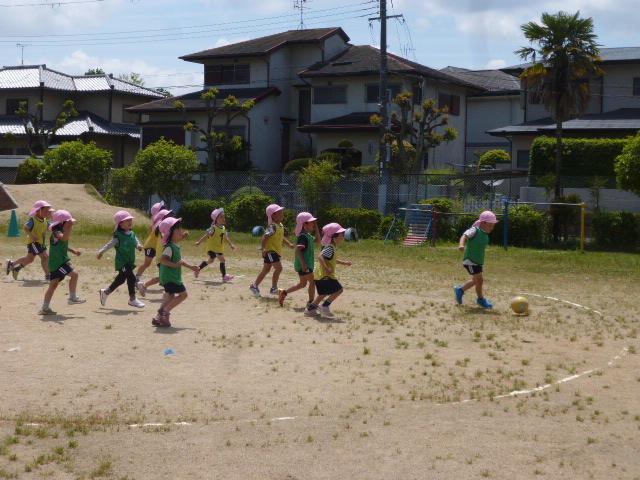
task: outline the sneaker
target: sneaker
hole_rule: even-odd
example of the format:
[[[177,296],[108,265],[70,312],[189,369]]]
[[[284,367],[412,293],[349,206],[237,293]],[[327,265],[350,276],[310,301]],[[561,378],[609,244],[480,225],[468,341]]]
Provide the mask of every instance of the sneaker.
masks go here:
[[[457,303],[460,305],[463,303],[463,299],[464,291],[463,291],[461,286],[455,286],[454,289]]]
[[[105,289],[101,289],[99,293],[100,298],[100,302],[103,307],[104,305],[105,307],[108,296]]]
[[[325,315],[331,317],[335,315],[331,312],[331,311],[329,306],[325,306],[321,305],[317,309]]]
[[[482,307],[488,309],[493,307],[493,304],[489,302],[486,298],[482,297],[484,298],[478,298],[477,300],[477,304]]]
[[[69,303],[81,304],[86,302],[86,299],[77,296],[73,298],[69,297]]]
[[[194,277],[197,279],[198,278],[200,273],[200,269],[197,269],[193,271],[194,275]]]
[[[280,306],[284,306],[284,304],[287,294],[284,289],[278,289],[278,298]]]
[[[147,289],[147,288],[144,283],[140,281],[136,283],[140,296],[145,297]]]
[[[154,317],[151,322],[153,326],[158,327],[162,327],[162,325],[159,320],[158,317]]]
[[[156,322],[160,324],[157,326],[166,327],[170,327],[171,325],[170,320],[169,322],[170,314],[170,313],[165,311],[162,309],[158,309],[158,314],[155,318]]]
[[[307,317],[316,317],[321,315],[318,311],[317,309],[309,310],[307,307],[304,311],[304,316]]]
[[[19,275],[19,270],[17,270],[12,266],[12,275],[14,280],[17,280]]]
[[[38,312],[39,315],[54,315],[58,314],[49,307],[43,307],[45,308],[40,308]]]
[[[226,283],[236,277],[234,275],[226,274],[225,274],[222,279],[222,282],[225,283]]]
[[[130,300],[128,301],[128,305],[133,306],[138,308],[142,308],[146,305],[136,298],[132,300]]]
[[[270,293],[272,295],[278,295],[279,290],[277,286],[273,286],[272,288],[271,286]]]
[[[13,267],[13,261],[9,259],[7,259],[6,264],[6,275],[9,275]]]
[[[260,297],[261,295],[259,288],[253,284],[251,284],[251,286],[249,288],[252,293],[257,297]]]
[[[313,302],[313,300],[309,300],[308,302],[307,300],[306,307],[307,308],[311,307],[310,306]]]

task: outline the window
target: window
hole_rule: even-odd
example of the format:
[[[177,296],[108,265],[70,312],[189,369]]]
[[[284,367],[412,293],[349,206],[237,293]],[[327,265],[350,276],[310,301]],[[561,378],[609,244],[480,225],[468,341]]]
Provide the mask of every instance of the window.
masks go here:
[[[379,103],[379,91],[380,87],[379,84],[370,84],[366,86],[366,94],[365,103]],[[390,91],[389,96],[390,94],[389,100],[392,101],[401,91],[402,84],[388,84],[387,89]]]
[[[530,150],[518,150],[517,153],[517,168],[522,169],[529,169],[530,159]]]
[[[28,99],[24,98],[22,99],[7,99],[6,102],[6,115],[15,115],[17,110],[21,108],[20,102],[27,102],[27,108],[28,106]]]
[[[205,84],[210,86],[224,84],[250,84],[250,66],[247,64],[231,64],[227,65],[205,65]]]
[[[412,91],[413,95],[412,100],[414,105],[419,105],[423,103],[423,94],[422,85],[418,84],[417,84],[413,86]]]
[[[311,123],[311,90],[300,90],[299,93],[298,122],[298,126],[307,125]]]
[[[314,87],[313,91],[314,93],[313,104],[343,104],[347,103],[346,91],[347,87],[344,85],[336,86],[332,86]]]
[[[135,105],[130,105],[124,104],[123,106],[122,117],[122,122],[124,123],[135,124],[140,122],[140,116],[139,114],[131,113],[127,112],[126,109]]]
[[[450,108],[448,114],[455,115],[460,115],[460,98],[458,95],[443,93],[439,93],[438,98],[439,102],[438,107],[440,109],[446,107]]]
[[[633,95],[636,96],[640,96],[640,77],[634,77],[633,80]]]

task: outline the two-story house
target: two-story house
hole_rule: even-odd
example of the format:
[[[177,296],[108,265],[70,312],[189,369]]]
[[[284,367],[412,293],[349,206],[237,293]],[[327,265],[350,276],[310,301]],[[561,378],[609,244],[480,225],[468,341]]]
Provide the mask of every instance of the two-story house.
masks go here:
[[[601,66],[605,72],[604,76],[588,78],[591,96],[587,112],[584,116],[563,122],[563,136],[569,138],[581,137],[586,138],[623,138],[630,135],[635,135],[640,129],[640,47],[623,47],[621,48],[602,48],[599,53],[602,59]],[[520,94],[521,121],[516,123],[507,122],[502,126],[490,129],[487,133],[496,137],[506,138],[510,141],[513,169],[526,171],[529,167],[529,157],[531,146],[536,137],[543,135],[554,136],[556,125],[542,104],[529,102],[529,93],[523,88]],[[518,76],[531,64],[525,64],[501,69],[507,73]]]
[[[132,162],[140,145],[139,115],[127,111],[127,107],[165,97],[160,92],[107,75],[72,76],[48,68],[44,65],[3,67],[0,71],[0,110],[0,132],[0,155],[23,159],[29,152],[25,144],[26,140],[24,125],[16,113],[22,102],[26,102],[28,111],[34,115],[38,109],[37,105],[43,103],[42,118],[44,124],[51,124],[66,101],[72,100],[79,115],[68,119],[65,125],[55,133],[54,143],[78,139],[88,142],[93,140],[100,148],[113,151],[113,166],[119,167]],[[15,137],[14,142],[4,137],[11,132]]]
[[[201,94],[213,86],[220,91],[218,98],[222,99],[231,94],[241,102],[252,99],[256,106],[244,117],[236,119],[230,133],[242,135],[251,144],[250,159],[255,169],[278,171],[300,150],[310,150],[318,154],[336,149],[339,141],[345,138],[354,141],[356,163],[360,165],[375,165],[380,132],[370,124],[369,117],[379,111],[380,51],[370,46],[352,46],[341,27],[289,31],[183,56],[184,60],[204,64],[204,90],[129,108],[130,112],[148,115],[148,120],[141,124],[143,146],[164,136],[184,145],[198,145],[199,135],[183,131],[184,117],[173,107],[176,100],[185,104],[188,120],[206,126],[206,114]],[[483,92],[485,88],[453,76],[394,55],[388,55],[390,97],[405,90],[411,91],[417,104],[428,98],[435,98],[440,106],[450,106],[450,124],[460,133],[460,139],[439,147],[429,154],[429,165],[443,165],[449,162],[458,162],[465,156],[464,133],[466,126],[466,94],[472,92]],[[223,121],[221,117],[214,127],[222,127]],[[200,151],[200,161],[205,163],[205,155]]]

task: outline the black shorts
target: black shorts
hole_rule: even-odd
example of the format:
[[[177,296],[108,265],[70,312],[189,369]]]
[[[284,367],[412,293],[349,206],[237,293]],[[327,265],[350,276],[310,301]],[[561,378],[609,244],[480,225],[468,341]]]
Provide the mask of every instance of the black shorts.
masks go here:
[[[175,283],[171,282],[168,283],[164,285],[163,284],[164,289],[167,294],[179,294],[186,291],[186,287],[183,285],[179,285]]]
[[[42,244],[38,242],[35,242],[28,244],[27,249],[29,254],[33,254],[33,255],[37,256],[47,251],[47,248],[42,245]]]
[[[480,274],[483,272],[483,265],[463,265],[463,266],[471,275]]]
[[[330,277],[326,277],[320,280],[315,280],[316,288],[318,295],[331,295],[339,291],[343,288],[339,281]]]
[[[272,264],[280,262],[281,258],[276,252],[272,251],[268,251],[264,257],[264,263],[267,264]]]
[[[50,272],[50,281],[54,280],[55,279],[59,279],[60,281],[64,280],[65,277],[74,270],[70,263],[66,262],[66,263],[62,264],[57,270]]]
[[[154,248],[149,248],[145,249],[145,255],[146,257],[155,258],[156,256],[156,249]]]
[[[224,254],[222,253],[218,253],[211,251],[207,251],[208,254],[211,259],[214,259],[219,256],[224,256]]]
[[[299,275],[300,276],[304,276],[308,275],[313,274],[313,269],[311,268],[306,269],[308,270],[299,270],[297,271]]]

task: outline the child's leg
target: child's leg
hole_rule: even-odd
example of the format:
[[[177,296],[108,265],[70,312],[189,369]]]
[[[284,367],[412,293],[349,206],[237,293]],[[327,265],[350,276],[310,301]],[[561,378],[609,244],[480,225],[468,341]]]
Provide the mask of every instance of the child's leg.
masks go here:
[[[44,297],[44,302],[45,306],[49,305],[52,299],[54,293],[60,281],[60,279],[59,278],[55,278],[50,281],[49,285]]]
[[[70,298],[74,298],[77,296],[76,294],[79,275],[77,271],[73,270],[67,276],[70,278],[69,285]]]
[[[209,265],[215,261],[215,258],[213,258],[209,257],[206,261],[204,261],[199,265],[200,267],[200,269],[202,269]]]
[[[109,287],[106,289],[104,293],[108,295],[114,291],[127,280],[127,275],[126,271],[120,270],[118,274]]]
[[[313,302],[315,295],[315,281],[312,273],[310,276],[308,291],[309,302]]]
[[[274,272],[272,278],[272,288],[278,287],[277,286],[278,280],[283,268],[281,262],[279,261],[272,264],[274,268]]]
[[[172,298],[162,307],[164,311],[169,312],[174,308],[188,298],[188,294],[186,290],[176,295],[171,295]]]
[[[130,266],[126,266],[126,279],[128,290],[130,300],[136,299],[136,285],[137,279],[135,274]]]
[[[18,271],[25,267],[33,262],[35,258],[34,254],[29,252],[28,254],[24,256],[13,262],[14,268],[14,270]]]
[[[340,290],[332,294],[328,297],[327,301],[330,304],[336,300],[338,296],[339,296],[343,293],[343,289],[340,289]]]
[[[140,278],[146,269],[152,264],[154,257],[145,256],[144,264],[140,266],[137,271],[135,275],[136,277]]]
[[[257,287],[259,286],[259,285],[271,269],[271,268],[273,264],[267,264],[265,263],[262,270],[256,279],[253,285]]]
[[[473,274],[469,281],[465,283],[462,287],[463,292],[475,286],[475,290],[477,294],[478,298],[483,298],[483,273]]]
[[[50,275],[48,264],[49,256],[47,251],[46,250],[39,255],[41,261],[41,265],[44,272],[47,277]]]
[[[288,288],[284,291],[288,294],[296,291],[302,289],[307,286],[308,281],[307,279],[307,275],[302,275],[304,276],[299,276],[299,283],[293,286]],[[313,298],[310,299],[313,300]]]
[[[225,255],[218,255],[217,257],[220,263],[219,267],[222,277],[224,278],[226,274],[226,260],[224,256]]]
[[[312,307],[317,308],[317,306],[321,304],[321,302],[328,296],[325,294],[319,294],[313,301],[311,306],[309,307],[314,306]]]
[[[144,286],[147,288],[153,285],[158,284],[159,284],[159,275],[158,277],[154,277],[151,279],[144,282]]]

